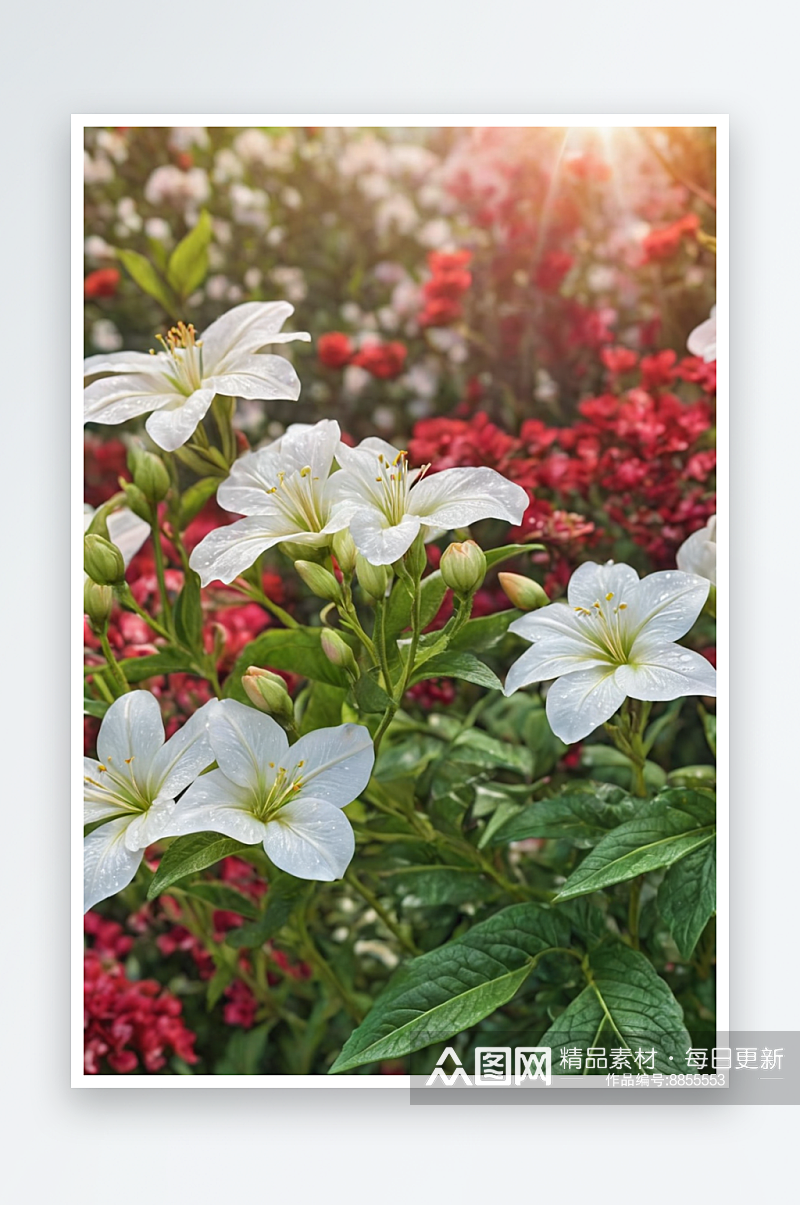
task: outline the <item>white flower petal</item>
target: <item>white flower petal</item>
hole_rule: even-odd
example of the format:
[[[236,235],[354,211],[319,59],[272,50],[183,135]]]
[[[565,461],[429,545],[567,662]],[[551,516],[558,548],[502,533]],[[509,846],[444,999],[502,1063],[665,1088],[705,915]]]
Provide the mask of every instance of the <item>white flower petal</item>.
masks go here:
[[[271,515],[256,515],[213,530],[196,546],[190,557],[190,566],[199,576],[204,587],[216,579],[229,583],[251,566],[262,552],[286,539],[299,540],[304,533],[297,533],[285,516],[278,512]]]
[[[297,400],[301,390],[300,381],[294,368],[288,360],[279,356],[264,354],[241,357],[228,373],[214,375],[204,380],[204,384],[211,388],[218,394],[255,400]]]
[[[205,387],[195,390],[188,398],[178,394],[170,405],[152,413],[145,424],[148,433],[157,445],[167,451],[174,451],[185,443],[193,434],[198,424],[205,416],[212,403],[215,393],[213,388]]]
[[[216,832],[240,841],[245,844],[256,844],[263,841],[266,830],[265,825],[249,810],[253,799],[251,791],[237,785],[220,770],[212,770],[195,781],[177,803],[164,832],[163,836],[180,836],[198,832]]]
[[[558,679],[549,689],[546,701],[546,714],[552,730],[560,739],[569,744],[582,740],[613,715],[625,700],[625,692],[615,680],[614,667],[603,666],[585,670]]]
[[[84,839],[84,913],[99,902],[117,893],[131,882],[142,860],[142,852],[132,852],[127,849],[125,842],[126,829],[131,820],[128,816],[109,822],[96,829]]]
[[[142,851],[165,835],[172,815],[176,807],[175,800],[169,797],[155,800],[147,810],[130,819],[124,837],[126,848],[132,852]]]
[[[401,558],[411,545],[420,529],[421,522],[418,517],[406,514],[399,524],[389,526],[389,520],[378,510],[365,508],[354,513],[350,522],[350,533],[359,552],[373,565],[388,565]]]
[[[494,470],[486,467],[448,469],[418,481],[410,490],[408,504],[409,513],[416,514],[428,525],[448,529],[467,525],[485,518],[498,518],[519,525],[530,502],[527,492],[520,486],[510,481]]]
[[[150,535],[150,525],[127,509],[123,509],[110,514],[107,523],[110,539],[119,549],[122,554],[126,568]]]
[[[157,752],[151,765],[148,786],[150,797],[154,799],[159,795],[173,799],[182,791],[207,767],[215,760],[207,732],[207,722],[217,705],[217,700],[211,700],[195,712],[187,721]]]
[[[614,594],[614,602],[618,605],[620,601],[629,602],[630,591],[639,583],[638,575],[634,569],[626,564],[609,562],[605,564],[587,562],[578,567],[571,577],[568,587],[568,601],[570,606],[591,608],[595,602],[605,599],[609,593]]]
[[[100,761],[104,764],[112,766],[115,772],[122,774],[129,773],[142,787],[146,783],[153,759],[164,744],[165,734],[158,701],[148,690],[133,690],[112,703],[103,719],[97,740],[97,748]]]
[[[303,781],[298,799],[312,798],[330,803],[337,807],[343,807],[353,801],[368,784],[375,759],[372,739],[367,728],[361,725],[349,723],[340,726],[318,729],[305,735],[291,747],[287,776],[290,781],[297,776]]]
[[[100,762],[84,756],[84,825],[132,811],[130,805],[116,794],[113,785],[109,783],[107,773],[100,769]]]
[[[676,552],[676,561],[678,568],[682,571],[698,575],[707,579],[716,585],[716,514],[710,518],[705,526],[688,537]]]
[[[636,588],[627,597],[626,625],[629,631],[641,633],[636,639],[667,641],[676,640],[688,632],[701,612],[709,591],[709,581],[693,574],[684,573],[678,570],[669,570],[651,574],[641,580]]]
[[[154,373],[154,362],[158,359],[148,353],[125,351],[98,354],[84,358],[83,371],[84,377],[105,373],[123,374]]]
[[[221,506],[235,513],[249,515],[274,512],[275,508],[272,491],[280,485],[280,474],[289,475],[307,468],[311,468],[311,478],[326,482],[329,475],[340,436],[338,422],[323,420],[315,425],[296,424],[290,427],[283,437],[267,447],[244,455],[233,465],[230,476],[218,489],[217,500]]]
[[[716,696],[716,671],[701,654],[674,644],[658,645],[654,643],[649,646],[635,647],[631,664],[621,666],[616,670],[615,679],[618,685],[630,697],[641,700],[664,701],[690,695]]]
[[[263,843],[265,851],[276,867],[299,878],[321,881],[333,881],[343,876],[354,854],[355,842],[353,830],[347,818],[339,808],[321,801],[297,799],[286,805],[267,826]]]
[[[552,643],[546,641],[537,643],[523,653],[509,669],[504,688],[504,695],[509,696],[522,687],[538,682],[547,681],[566,674],[575,673],[587,668],[604,664],[602,660],[592,656],[590,652],[585,651],[575,652],[573,644],[565,642],[564,650],[553,647]]]
[[[702,323],[691,332],[687,340],[687,348],[691,354],[701,357],[707,363],[716,360],[717,329],[715,307],[712,310],[711,317]]]
[[[271,717],[227,698],[217,704],[208,721],[209,737],[219,768],[240,787],[251,788],[275,775],[272,766],[286,766],[289,747],[286,734]]]
[[[107,424],[118,424],[151,411],[155,411],[182,398],[181,394],[171,388],[168,382],[158,376],[132,375],[104,378],[91,384],[84,391],[84,421]]]
[[[553,643],[557,644],[566,651],[565,641],[573,646],[571,651],[577,653],[582,649],[589,651],[596,647],[596,642],[590,638],[591,629],[577,617],[574,609],[564,603],[558,602],[546,606],[535,612],[522,615],[509,625],[509,631],[531,641]]]
[[[206,372],[224,371],[224,365],[235,356],[254,352],[269,342],[271,337],[277,333],[284,322],[294,311],[294,307],[287,302],[246,302],[228,311],[206,328],[201,337]]]

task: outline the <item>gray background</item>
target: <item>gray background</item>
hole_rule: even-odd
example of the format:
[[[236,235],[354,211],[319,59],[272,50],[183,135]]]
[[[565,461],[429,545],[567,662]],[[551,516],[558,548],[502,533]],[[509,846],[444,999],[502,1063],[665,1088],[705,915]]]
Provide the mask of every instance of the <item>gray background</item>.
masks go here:
[[[2,281],[0,295],[5,374],[2,418],[4,699],[4,886],[3,1101],[11,1159],[3,1169],[10,1200],[29,1201],[71,1191],[87,1204],[177,1195],[197,1202],[261,1193],[353,1200],[367,1190],[387,1201],[449,1197],[478,1201],[521,1182],[565,1200],[617,1201],[621,1184],[656,1202],[727,1187],[768,1197],[789,1166],[797,1114],[791,1109],[712,1109],[438,1110],[410,1109],[406,1092],[102,1092],[69,1092],[67,1059],[68,697],[67,543],[69,302],[68,155],[70,112],[640,112],[730,112],[732,170],[733,791],[731,1025],[764,1029],[798,1026],[798,965],[793,938],[798,816],[796,789],[798,644],[797,465],[797,241],[796,14],[772,0],[753,6],[678,0],[656,9],[635,2],[530,4],[323,2],[194,4],[186,8],[77,1],[14,6],[3,33]]]

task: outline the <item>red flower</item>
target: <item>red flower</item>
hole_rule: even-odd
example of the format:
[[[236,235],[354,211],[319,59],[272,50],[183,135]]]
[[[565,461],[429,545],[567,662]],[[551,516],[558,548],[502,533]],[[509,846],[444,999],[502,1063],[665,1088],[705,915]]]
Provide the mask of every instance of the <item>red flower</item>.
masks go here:
[[[339,332],[331,332],[323,335],[319,338],[317,345],[317,352],[319,360],[324,366],[334,369],[341,369],[351,361],[354,349],[350,339],[346,334]]]
[[[564,251],[552,250],[545,253],[535,273],[535,282],[538,287],[545,292],[552,293],[556,292],[573,265],[574,261],[573,257]]]
[[[367,371],[374,376],[381,379],[391,379],[400,375],[403,371],[407,354],[407,347],[402,342],[392,342],[384,344],[370,344],[361,349],[353,358],[351,362]]]
[[[638,357],[636,352],[620,346],[614,347],[605,347],[601,349],[600,354],[601,361],[608,371],[615,376],[621,375],[632,370],[636,366]]]
[[[462,313],[461,298],[471,285],[472,277],[467,267],[471,260],[471,253],[468,249],[455,252],[429,252],[428,263],[432,276],[422,287],[425,304],[419,318],[421,327],[447,325],[459,319]]]
[[[686,236],[693,236],[699,227],[699,219],[696,214],[691,213],[665,227],[656,228],[648,233],[643,240],[642,246],[644,257],[644,263],[663,261],[672,258],[679,249],[682,239]]]
[[[120,279],[120,273],[116,268],[109,267],[94,270],[84,279],[84,298],[91,299],[102,297],[111,297],[115,295]]]

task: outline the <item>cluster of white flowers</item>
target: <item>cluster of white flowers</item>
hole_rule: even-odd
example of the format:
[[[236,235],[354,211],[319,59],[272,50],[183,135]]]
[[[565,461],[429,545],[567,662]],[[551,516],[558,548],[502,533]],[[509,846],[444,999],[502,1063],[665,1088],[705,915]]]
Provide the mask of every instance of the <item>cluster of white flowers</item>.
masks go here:
[[[309,733],[290,747],[285,733],[272,718],[232,700],[212,701],[201,708],[166,742],[158,701],[147,691],[135,690],[114,701],[104,717],[97,740],[98,760],[84,757],[84,824],[96,825],[84,840],[84,910],[121,890],[132,881],[148,845],[163,838],[201,832],[217,832],[250,845],[261,844],[275,866],[300,878],[329,881],[342,877],[354,853],[354,834],[342,810],[367,786],[375,757],[369,730],[357,724],[346,724]]]
[[[190,563],[205,585],[214,579],[229,582],[250,567],[262,552],[286,540],[319,548],[328,545],[336,532],[348,527],[357,549],[372,565],[389,565],[405,555],[419,532],[429,535],[492,517],[519,524],[530,500],[524,490],[490,468],[453,468],[426,477],[424,470],[408,468],[406,453],[375,437],[365,439],[354,449],[342,442],[337,422],[325,419],[312,426],[296,423],[277,441],[238,460],[217,495],[220,506],[247,517],[210,533],[193,551]]]

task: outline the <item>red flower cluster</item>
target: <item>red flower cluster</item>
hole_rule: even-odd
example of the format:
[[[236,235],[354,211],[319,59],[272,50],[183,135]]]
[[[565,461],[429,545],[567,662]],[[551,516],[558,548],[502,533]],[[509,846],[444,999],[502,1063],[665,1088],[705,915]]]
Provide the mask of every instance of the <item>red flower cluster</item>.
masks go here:
[[[695,213],[690,213],[666,226],[653,229],[642,240],[643,262],[647,263],[667,260],[673,257],[678,250],[684,237],[693,237],[699,227],[699,218]]]
[[[433,277],[423,284],[424,307],[419,317],[420,327],[441,326],[448,325],[460,319],[462,312],[462,299],[472,282],[471,273],[467,270],[473,255],[468,249],[455,252],[429,252],[428,265]]]
[[[108,267],[94,270],[84,279],[84,298],[89,299],[94,299],[102,297],[111,297],[115,295],[120,279],[120,272],[116,268]]]
[[[317,343],[317,352],[319,360],[324,366],[334,369],[340,369],[349,364],[354,353],[354,348],[349,336],[340,332],[332,332],[321,335]]]
[[[372,375],[380,379],[391,379],[400,375],[404,369],[407,353],[407,348],[402,342],[395,341],[384,344],[374,343],[368,344],[352,357],[351,363],[364,369]]]
[[[713,378],[693,356],[679,362],[673,351],[642,358],[639,368],[641,384],[618,395],[610,392],[583,401],[578,408],[582,419],[568,428],[551,427],[538,420],[524,421],[518,437],[503,431],[480,413],[467,420],[443,418],[422,419],[416,426],[408,448],[415,463],[431,463],[435,470],[461,465],[488,465],[529,490],[533,499],[520,527],[510,533],[510,538],[541,540],[572,558],[578,555],[580,544],[597,543],[601,528],[617,527],[607,532],[612,538],[625,533],[648,553],[656,567],[672,567],[677,547],[716,510],[713,490],[714,452],[700,443],[713,424],[713,406],[705,399],[686,403],[666,387],[680,380],[699,383],[705,391],[713,391]],[[613,347],[603,359],[611,377],[636,367],[635,355]],[[594,500],[599,490],[604,500],[601,509]]]
[[[84,1069],[87,1074],[99,1074],[105,1062],[116,1073],[131,1073],[141,1064],[146,1072],[156,1072],[165,1065],[169,1054],[173,1053],[189,1064],[198,1062],[194,1049],[195,1036],[181,1020],[182,1006],[179,1000],[153,980],[129,981],[117,959],[130,949],[131,939],[123,935],[121,926],[103,920],[90,912],[85,919],[85,932],[95,938],[94,948],[85,950],[84,958]]]

